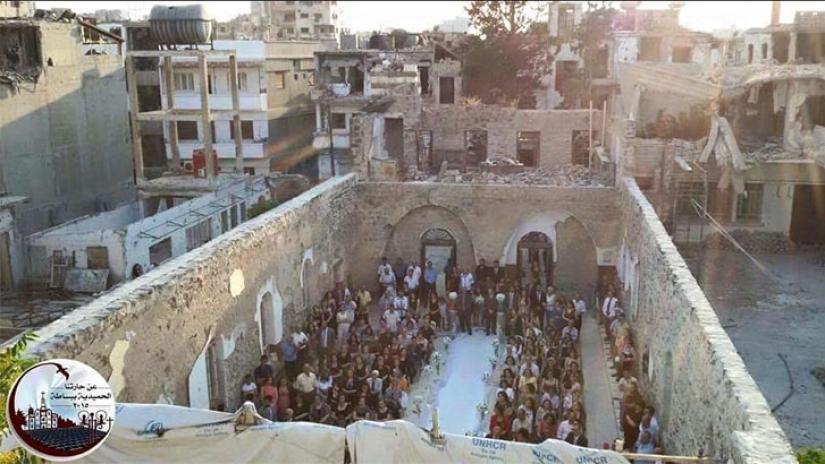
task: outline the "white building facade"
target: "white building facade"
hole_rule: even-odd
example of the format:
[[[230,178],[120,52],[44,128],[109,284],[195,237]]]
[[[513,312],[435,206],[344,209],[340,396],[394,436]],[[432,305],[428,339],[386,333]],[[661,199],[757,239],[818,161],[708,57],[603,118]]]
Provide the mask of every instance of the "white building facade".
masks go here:
[[[238,85],[239,107],[244,113],[241,122],[241,132],[245,172],[251,174],[269,174],[269,161],[266,155],[266,146],[269,135],[267,112],[267,75],[264,71],[265,57],[264,41],[214,41],[215,50],[236,50],[238,63]],[[196,57],[174,57],[173,62],[174,108],[179,109],[201,109],[201,86],[198,76]],[[232,99],[228,58],[210,58],[207,62],[209,71],[208,84],[208,101],[211,110],[232,110]],[[231,116],[214,115],[212,124],[213,148],[217,153],[221,171],[231,172],[235,165],[235,135]],[[200,121],[178,121],[178,142],[181,163],[188,172],[194,150],[203,149],[203,137],[204,129]],[[172,149],[169,140],[168,127],[163,127],[167,159],[172,160]],[[161,78],[161,99],[164,110],[168,109],[167,100],[167,91]],[[164,72],[162,62],[159,71]]]

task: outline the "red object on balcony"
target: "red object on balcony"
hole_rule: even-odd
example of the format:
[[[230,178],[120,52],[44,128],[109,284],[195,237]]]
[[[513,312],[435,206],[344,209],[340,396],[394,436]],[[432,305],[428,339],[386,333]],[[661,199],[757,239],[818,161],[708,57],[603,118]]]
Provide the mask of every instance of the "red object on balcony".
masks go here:
[[[193,170],[194,177],[199,178],[206,178],[206,157],[203,149],[195,149],[192,156]],[[214,168],[214,175],[217,177],[220,171],[217,151],[213,149],[212,151]]]

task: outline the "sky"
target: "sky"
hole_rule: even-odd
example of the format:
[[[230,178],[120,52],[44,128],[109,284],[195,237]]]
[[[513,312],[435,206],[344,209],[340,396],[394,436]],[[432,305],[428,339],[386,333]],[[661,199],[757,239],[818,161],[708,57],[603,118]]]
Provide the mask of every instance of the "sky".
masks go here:
[[[467,16],[463,8],[471,2],[453,1],[339,1],[341,25],[355,31],[369,31],[391,27],[401,28],[413,32],[422,31],[442,22],[460,16]],[[741,29],[767,26],[770,21],[772,1],[751,1],[747,2],[725,1],[687,1],[681,13],[681,24],[688,28],[707,32],[734,27]],[[121,9],[138,17],[148,14],[155,4],[182,5],[196,3],[195,1],[163,1],[159,2],[113,1],[104,2],[82,1],[35,1],[37,8],[70,8],[79,13],[92,12],[97,9]],[[217,20],[227,20],[250,11],[250,2],[234,2],[213,1],[206,2]],[[782,1],[781,23],[792,23],[795,11],[825,11],[825,1]],[[641,9],[663,9],[668,7],[668,1],[648,1],[642,3]],[[614,5],[618,6],[619,2],[615,0]]]

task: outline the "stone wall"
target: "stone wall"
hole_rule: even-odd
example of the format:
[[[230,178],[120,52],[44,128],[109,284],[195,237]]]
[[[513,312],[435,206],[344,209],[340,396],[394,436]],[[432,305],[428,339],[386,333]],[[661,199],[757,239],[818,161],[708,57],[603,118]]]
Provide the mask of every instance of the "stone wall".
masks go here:
[[[454,150],[463,151],[465,147],[465,130],[487,130],[488,151],[488,157],[506,156],[517,160],[517,132],[522,131],[540,131],[539,151],[539,166],[571,164],[572,158],[573,130],[588,132],[590,123],[587,110],[519,110],[514,108],[488,105],[465,106],[457,105],[441,105],[423,110],[420,129],[433,131],[433,150]],[[593,110],[594,141],[602,123],[602,112]]]
[[[305,306],[320,301],[322,293],[345,274],[355,250],[355,176],[350,175],[326,182],[213,240],[120,287],[38,331],[39,339],[29,347],[28,354],[43,358],[67,358],[85,362],[111,379],[120,402],[154,403],[158,402],[207,407],[193,397],[203,398],[207,382],[205,368],[202,378],[194,375],[196,364],[209,352],[206,365],[214,366],[218,374],[212,381],[217,386],[205,397],[220,398],[231,408],[239,404],[239,389],[243,374],[251,372],[262,353],[263,336],[273,343],[303,324]],[[258,323],[262,318],[274,320],[275,334],[262,334]]]
[[[621,197],[622,220],[625,228],[624,244],[630,255],[639,261],[639,300],[635,308],[628,308],[638,353],[649,353],[650,364],[647,371],[637,373],[643,389],[655,404],[666,450],[673,455],[694,455],[702,447],[707,455],[721,458],[721,462],[761,464],[795,462],[789,442],[773,416],[765,399],[753,380],[705,296],[669,237],[651,205],[638,188],[634,180],[628,179],[623,187]]]
[[[457,242],[457,260],[459,265],[473,269],[482,257],[489,263],[497,259],[509,265],[515,265],[515,249],[520,238],[530,231],[543,232],[556,241],[556,279],[565,291],[578,291],[591,296],[596,281],[597,251],[616,248],[620,233],[616,190],[609,188],[563,188],[540,186],[478,185],[427,183],[394,183],[362,182],[357,185],[359,202],[358,241],[353,279],[356,284],[374,287],[377,281],[376,269],[384,254],[392,263],[398,256],[409,262],[421,260],[421,236],[432,227],[448,230]]]

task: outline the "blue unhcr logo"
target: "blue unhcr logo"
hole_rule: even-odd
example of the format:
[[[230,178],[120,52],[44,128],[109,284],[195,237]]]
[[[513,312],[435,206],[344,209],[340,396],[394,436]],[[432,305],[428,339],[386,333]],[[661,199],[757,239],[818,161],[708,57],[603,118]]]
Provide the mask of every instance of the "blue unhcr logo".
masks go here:
[[[165,430],[164,425],[161,421],[150,420],[138,434],[140,436],[152,435],[153,436],[162,436]]]
[[[562,463],[561,459],[554,454],[548,451],[543,451],[537,448],[533,448],[532,452],[533,456],[537,459],[540,464]]]

